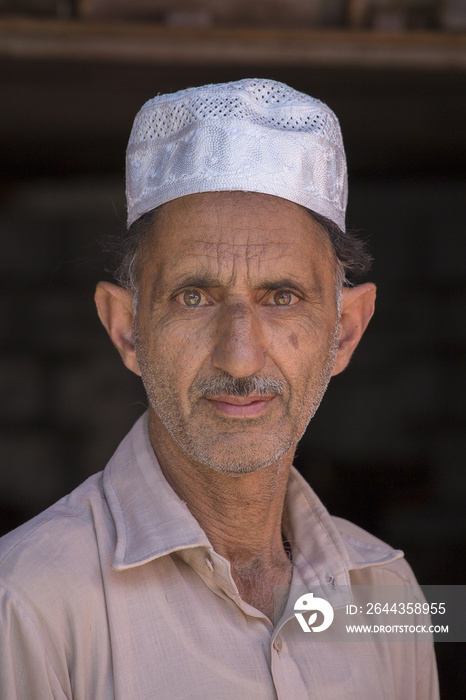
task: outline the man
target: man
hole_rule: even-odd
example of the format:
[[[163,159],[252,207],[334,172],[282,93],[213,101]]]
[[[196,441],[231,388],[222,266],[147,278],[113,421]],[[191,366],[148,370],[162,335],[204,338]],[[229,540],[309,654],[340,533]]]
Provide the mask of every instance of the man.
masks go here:
[[[140,419],[104,470],[40,516],[3,539],[0,561],[2,647],[0,665],[1,699],[182,699],[419,698],[438,698],[432,646],[429,642],[383,642],[372,636],[362,642],[306,635],[313,620],[299,622],[293,603],[317,592],[323,614],[340,620],[357,587],[415,586],[415,581],[401,554],[350,523],[331,517],[292,465],[297,442],[317,409],[331,376],[344,370],[374,311],[375,285],[344,286],[345,273],[367,264],[360,246],[344,230],[346,167],[338,120],[324,104],[271,80],[245,80],[234,83],[192,89],[151,99],[136,117],[127,152],[128,238],[119,272],[120,284],[100,283],[95,296],[99,315],[128,369],[142,376],[149,402],[148,413]]]

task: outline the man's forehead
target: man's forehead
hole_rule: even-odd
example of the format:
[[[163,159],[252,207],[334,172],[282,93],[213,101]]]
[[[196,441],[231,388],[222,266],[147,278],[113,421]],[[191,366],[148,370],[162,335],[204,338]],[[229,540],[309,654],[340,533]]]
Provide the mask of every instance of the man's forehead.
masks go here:
[[[282,215],[282,220],[287,220],[294,215],[299,215],[307,210],[302,206],[282,197],[253,191],[207,191],[179,197],[161,206],[159,211],[163,219],[175,218],[177,222],[194,217],[201,223],[212,223],[212,211],[216,214],[219,222],[225,219],[238,228],[246,227],[253,221],[260,222],[269,215],[275,217]]]
[[[192,258],[209,261],[243,258],[250,260],[272,259],[282,255],[293,257],[295,249],[284,236],[278,235],[273,231],[264,232],[238,229],[225,231],[212,230],[205,230],[205,237],[180,237],[178,243],[159,246],[161,250],[167,249],[169,259],[176,263],[188,264]],[[209,238],[210,233],[214,233],[213,238]],[[170,251],[173,251],[173,256],[170,256]]]
[[[207,279],[228,282],[237,274],[252,278],[251,283],[255,285],[260,282],[259,277],[269,280],[284,278],[305,281],[317,266],[333,267],[329,245],[325,234],[304,209],[293,203],[267,195],[248,195],[244,193],[203,193],[164,205],[156,222],[153,243],[147,251],[146,267],[151,268],[151,275],[166,283],[176,283],[184,277],[197,276]]]
[[[227,247],[248,247],[251,251],[285,244],[292,238],[295,245],[312,243],[314,237],[326,238],[326,234],[304,208],[294,203],[279,197],[251,192],[206,192],[179,198],[162,206],[156,219],[154,231],[161,247],[176,247],[180,244],[185,245],[188,240],[192,248],[213,252],[218,244]]]
[[[238,276],[245,277],[256,283],[258,277],[271,278],[285,277],[298,279],[301,272],[307,275],[311,271],[312,261],[308,264],[304,263],[302,255],[297,258],[294,250],[285,244],[264,243],[260,245],[233,245],[211,244],[201,245],[198,250],[185,251],[179,255],[160,258],[157,265],[157,275],[161,278],[175,282],[192,276],[201,278],[212,286],[215,282],[224,283],[229,283]]]

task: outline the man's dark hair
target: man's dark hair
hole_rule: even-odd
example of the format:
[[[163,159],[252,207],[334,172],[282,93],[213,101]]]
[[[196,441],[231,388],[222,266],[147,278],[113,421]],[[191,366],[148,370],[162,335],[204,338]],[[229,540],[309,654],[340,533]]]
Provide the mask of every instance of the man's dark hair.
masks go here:
[[[306,209],[309,214],[324,230],[332,245],[334,254],[339,267],[342,283],[349,285],[353,283],[354,279],[366,273],[371,267],[372,259],[367,250],[364,242],[349,231],[344,232],[333,222],[327,218],[310,210]],[[132,293],[136,291],[137,285],[139,261],[138,251],[140,251],[146,237],[152,229],[161,206],[143,215],[134,222],[126,232],[121,240],[114,246],[115,262],[113,275],[117,283]]]
[[[357,237],[353,231],[343,231],[331,220],[311,210],[307,209],[310,215],[325,231],[331,243],[335,257],[341,267],[343,275],[342,282],[347,285],[351,285],[354,280],[368,272],[372,264],[372,257],[368,252],[364,241]]]

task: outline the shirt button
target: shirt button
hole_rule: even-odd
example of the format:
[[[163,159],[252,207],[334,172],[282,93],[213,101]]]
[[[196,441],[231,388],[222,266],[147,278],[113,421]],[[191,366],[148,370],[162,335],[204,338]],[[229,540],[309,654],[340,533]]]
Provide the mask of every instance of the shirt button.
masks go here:
[[[212,560],[210,556],[206,556],[205,561],[207,566],[211,572],[214,572],[214,566]]]
[[[281,637],[276,637],[273,643],[273,648],[278,652],[280,652],[282,648],[282,642],[280,638]]]

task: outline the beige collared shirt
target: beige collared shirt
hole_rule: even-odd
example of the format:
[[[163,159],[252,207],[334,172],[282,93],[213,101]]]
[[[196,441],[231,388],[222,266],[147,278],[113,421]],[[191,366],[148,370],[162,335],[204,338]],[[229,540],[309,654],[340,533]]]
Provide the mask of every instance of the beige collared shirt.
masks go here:
[[[435,700],[438,696],[435,662],[430,642],[320,641],[317,634],[304,635],[294,615],[292,595],[280,620],[275,625],[258,610],[241,600],[231,575],[228,561],[214,552],[203,530],[163,478],[149,441],[147,415],[140,418],[105,469],[42,514],[0,540],[0,700],[211,700],[344,700]],[[350,585],[384,585],[414,583],[413,575],[401,554],[352,524],[330,516],[303,478],[293,469],[289,482],[286,507],[294,569],[292,590],[311,588],[329,601],[338,614],[351,599]]]

